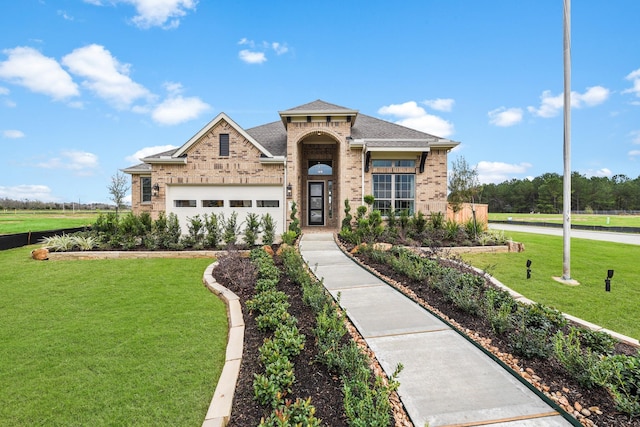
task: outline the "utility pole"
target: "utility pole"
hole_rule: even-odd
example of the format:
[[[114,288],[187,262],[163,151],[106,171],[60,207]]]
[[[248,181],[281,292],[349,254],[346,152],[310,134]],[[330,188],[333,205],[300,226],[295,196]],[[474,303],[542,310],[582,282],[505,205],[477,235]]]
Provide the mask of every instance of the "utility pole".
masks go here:
[[[571,18],[570,9],[570,0],[564,0],[564,36],[563,40],[564,74],[564,168],[563,191],[563,270],[562,279],[566,281],[571,281],[570,265],[571,225],[571,56],[570,23]]]

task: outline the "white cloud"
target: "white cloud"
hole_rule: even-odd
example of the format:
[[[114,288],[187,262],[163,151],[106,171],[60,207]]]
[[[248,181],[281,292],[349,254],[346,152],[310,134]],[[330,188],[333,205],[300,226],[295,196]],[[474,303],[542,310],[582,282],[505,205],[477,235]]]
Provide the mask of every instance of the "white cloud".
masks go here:
[[[19,130],[6,130],[2,131],[3,138],[14,139],[22,138],[25,136],[24,132],[23,132]]]
[[[635,159],[636,157],[640,157],[640,150],[632,150],[628,152],[628,154],[631,159]]]
[[[257,43],[253,40],[243,38],[238,41],[238,45],[246,46],[250,49],[244,49],[239,52],[239,57],[243,62],[251,64],[260,64],[268,61],[267,54],[268,51],[273,50],[277,56],[283,55],[289,51],[289,48],[286,43],[264,41],[261,43]]]
[[[166,29],[177,28],[180,24],[180,19],[184,17],[190,11],[195,11],[198,0],[111,0],[110,3],[126,3],[135,7],[137,15],[132,18],[133,23],[140,28],[145,29],[157,26]],[[85,3],[91,4],[97,6],[102,6],[105,4],[100,0],[84,0]]]
[[[243,62],[251,64],[260,64],[266,62],[267,60],[266,56],[264,52],[251,51],[246,49],[244,49],[239,52],[239,57]]]
[[[613,176],[613,173],[610,169],[606,168],[600,168],[602,169],[594,170],[587,170],[584,174],[585,176],[590,177],[609,177]]]
[[[201,113],[210,109],[210,106],[196,97],[191,97],[185,98],[179,95],[177,96],[168,98],[160,104],[153,110],[152,115],[153,120],[160,124],[167,125],[173,125],[185,122],[197,118]]]
[[[476,167],[479,181],[483,184],[492,183],[500,183],[510,179],[517,175],[522,175],[533,166],[530,163],[510,164],[502,162],[498,162],[480,161]]]
[[[94,170],[98,167],[98,158],[95,154],[87,152],[74,150],[69,150],[60,152],[60,157],[54,157],[44,162],[37,164],[37,167],[48,169],[62,169],[75,171],[77,175],[85,176],[92,175]]]
[[[56,100],[62,100],[79,95],[79,90],[77,85],[73,81],[71,77],[60,65],[55,59],[47,57],[35,49],[28,47],[18,47],[11,49],[7,49],[3,51],[9,58],[5,61],[0,63],[0,77],[11,82],[25,87],[34,92],[44,94],[50,96]]]
[[[9,89],[4,87],[0,86],[0,95],[8,95],[10,93]]]
[[[640,144],[640,130],[636,130],[629,133],[632,139],[632,143],[635,144]]]
[[[637,96],[640,97],[640,69],[637,69],[626,76],[626,79],[632,81],[633,83],[633,87],[629,89],[624,90],[623,93],[633,93]]]
[[[129,77],[130,65],[120,63],[103,46],[93,44],[73,50],[73,52],[63,57],[62,62],[73,73],[86,79],[82,84],[100,97],[109,102],[117,108],[122,109],[128,108],[137,100],[141,98],[151,98],[152,96],[146,88],[135,82]]]
[[[489,112],[488,114],[491,124],[502,127],[509,127],[521,122],[523,117],[523,113],[522,109],[518,108],[510,108],[500,107],[496,109]]]
[[[452,111],[453,106],[456,102],[452,99],[446,99],[438,98],[436,99],[423,101],[422,103],[432,109],[439,111],[448,112]]]
[[[392,115],[400,118],[395,123],[440,137],[448,137],[454,133],[454,126],[449,122],[437,116],[429,114],[413,100],[402,104],[393,104],[381,107],[378,111],[379,114],[386,115]]]
[[[282,44],[277,42],[273,42],[271,45],[272,49],[275,51],[277,55],[281,55],[287,53],[289,49],[288,48],[286,45],[287,44]]]
[[[159,146],[152,146],[143,148],[130,155],[125,158],[126,161],[130,163],[139,163],[142,158],[167,151],[177,148],[176,146],[172,145],[161,145]]]
[[[74,20],[73,16],[69,15],[66,11],[62,10],[58,10],[57,13],[60,16],[62,16],[62,18],[69,21],[73,21]]]
[[[45,185],[37,185],[23,184],[21,185],[8,187],[6,186],[0,186],[0,198],[7,198],[15,200],[39,200],[47,202],[48,201],[54,201],[58,200],[51,195],[51,189]]]
[[[610,97],[610,90],[601,86],[589,87],[583,94],[571,91],[571,104],[572,108],[592,107],[603,103]],[[564,93],[554,96],[547,90],[542,93],[540,107],[528,107],[529,112],[537,116],[545,118],[549,118],[557,116],[563,108],[564,104]]]

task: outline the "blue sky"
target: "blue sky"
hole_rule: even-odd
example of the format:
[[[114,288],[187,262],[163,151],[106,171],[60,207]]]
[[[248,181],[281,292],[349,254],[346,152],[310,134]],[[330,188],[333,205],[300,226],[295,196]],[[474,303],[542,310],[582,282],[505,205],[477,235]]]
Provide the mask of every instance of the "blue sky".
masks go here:
[[[278,120],[277,112],[319,99],[461,142],[448,160],[462,156],[477,169],[482,182],[499,182],[514,178],[520,179],[563,170],[563,48],[563,0],[477,1],[468,0],[346,1],[302,2],[278,1],[148,0],[24,0],[1,2],[0,19],[0,143],[5,154],[0,161],[0,198],[77,202],[108,202],[107,185],[118,170],[137,163],[137,158],[183,144],[217,114],[224,111],[244,129]],[[640,175],[640,0],[583,0],[572,3],[572,170],[588,176]]]

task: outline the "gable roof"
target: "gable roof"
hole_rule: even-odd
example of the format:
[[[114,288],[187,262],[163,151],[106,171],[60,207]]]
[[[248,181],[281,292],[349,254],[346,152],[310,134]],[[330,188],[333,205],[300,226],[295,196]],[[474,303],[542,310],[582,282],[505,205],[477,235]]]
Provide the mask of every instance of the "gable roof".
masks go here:
[[[431,148],[451,149],[460,143],[448,139],[439,137],[394,123],[360,113],[356,110],[329,103],[319,99],[308,103],[278,112],[282,120],[261,125],[245,130],[224,113],[219,114],[179,148],[152,155],[141,159],[145,163],[125,169],[123,171],[139,172],[146,169],[144,165],[150,163],[186,162],[185,154],[200,138],[222,121],[225,121],[259,150],[262,158],[266,160],[285,157],[287,152],[286,116],[325,115],[331,115],[352,116],[351,141],[358,141],[352,146],[365,146],[367,151],[427,151]]]
[[[184,144],[173,154],[173,157],[179,157],[186,153],[189,149],[192,146],[204,135],[221,122],[224,121],[226,122],[251,143],[266,157],[272,157],[271,153],[267,150],[250,135],[236,123],[224,113],[220,113]]]

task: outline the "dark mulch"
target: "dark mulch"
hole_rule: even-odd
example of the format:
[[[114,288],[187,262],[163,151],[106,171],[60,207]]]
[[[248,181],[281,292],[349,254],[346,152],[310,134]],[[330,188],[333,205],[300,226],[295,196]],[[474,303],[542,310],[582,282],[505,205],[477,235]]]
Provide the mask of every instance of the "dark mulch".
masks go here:
[[[607,391],[601,387],[589,389],[583,387],[567,375],[563,367],[552,358],[547,360],[537,359],[525,359],[519,358],[519,365],[524,371],[528,368],[532,369],[544,385],[548,386],[551,392],[560,392],[567,398],[572,406],[576,401],[585,408],[598,407],[603,415],[593,414],[588,418],[598,426],[619,427],[640,426],[640,419],[629,420],[628,416],[617,411],[613,400]],[[509,346],[504,337],[495,334],[489,323],[480,316],[474,316],[460,310],[450,303],[445,301],[441,293],[420,282],[412,280],[403,275],[399,274],[385,264],[379,264],[362,254],[357,254],[356,258],[363,264],[381,275],[401,284],[427,303],[431,307],[453,320],[464,330],[469,330],[471,335],[475,332],[481,337],[490,339],[491,346],[497,347],[504,354],[511,352]],[[623,344],[617,344],[616,352],[630,355],[637,354],[637,349],[631,346]]]
[[[259,425],[261,417],[268,417],[271,412],[270,408],[261,406],[254,400],[253,387],[253,374],[264,372],[258,358],[258,349],[270,334],[259,331],[256,325],[253,314],[247,311],[244,303],[254,295],[255,271],[249,260],[235,252],[219,259],[219,264],[214,270],[213,274],[217,282],[234,292],[241,300],[245,324],[245,331],[243,357],[238,381],[234,397],[230,426],[242,427]],[[328,372],[322,364],[315,362],[316,347],[313,337],[312,329],[315,325],[315,319],[311,310],[303,303],[299,286],[292,282],[284,274],[277,288],[288,294],[290,304],[289,313],[297,318],[300,332],[307,337],[303,352],[294,359],[295,382],[290,397],[293,401],[297,397],[306,399],[308,396],[316,409],[316,417],[320,418],[324,424],[338,427],[347,426],[343,408],[343,397],[340,379]],[[279,257],[274,257],[277,266],[279,261]]]

